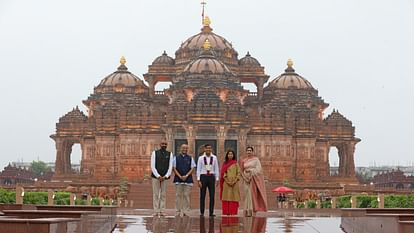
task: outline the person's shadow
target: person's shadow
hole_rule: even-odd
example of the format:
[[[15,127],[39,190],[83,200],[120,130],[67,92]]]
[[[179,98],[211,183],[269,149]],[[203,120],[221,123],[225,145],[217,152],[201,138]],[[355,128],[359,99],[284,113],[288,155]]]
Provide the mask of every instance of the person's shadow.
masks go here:
[[[200,233],[206,233],[206,226],[205,221],[206,221],[204,217],[200,217]],[[214,233],[214,218],[212,217],[208,219],[208,225],[209,225],[208,229],[208,233]]]

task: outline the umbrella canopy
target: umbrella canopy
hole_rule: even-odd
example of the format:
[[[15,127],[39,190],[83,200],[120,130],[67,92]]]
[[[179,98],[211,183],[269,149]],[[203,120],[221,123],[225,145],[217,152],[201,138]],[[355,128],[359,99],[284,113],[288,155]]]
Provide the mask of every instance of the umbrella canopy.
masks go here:
[[[290,188],[283,186],[279,186],[281,187],[277,187],[273,189],[272,188],[272,192],[281,193],[289,193],[294,192],[294,190]]]

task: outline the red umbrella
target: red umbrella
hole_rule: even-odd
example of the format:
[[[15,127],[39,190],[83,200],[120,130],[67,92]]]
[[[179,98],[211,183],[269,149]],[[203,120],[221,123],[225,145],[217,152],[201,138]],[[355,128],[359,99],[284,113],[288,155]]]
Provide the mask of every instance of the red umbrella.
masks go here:
[[[272,188],[272,192],[281,193],[289,193],[294,192],[294,190],[290,188],[283,186],[279,186],[281,187],[277,187],[273,189]]]

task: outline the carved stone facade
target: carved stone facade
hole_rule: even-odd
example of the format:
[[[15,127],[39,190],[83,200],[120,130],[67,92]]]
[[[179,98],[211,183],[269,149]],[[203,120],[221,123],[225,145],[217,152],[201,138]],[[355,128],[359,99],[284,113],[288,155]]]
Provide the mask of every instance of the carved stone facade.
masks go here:
[[[328,107],[311,83],[295,72],[291,60],[285,71],[267,84],[269,76],[265,74],[263,66],[249,54],[238,60],[238,53],[227,40],[213,32],[207,19],[200,32],[183,42],[175,54],[175,59],[164,53],[155,59],[144,76],[145,82],[127,70],[124,58],[117,70],[103,79],[84,103],[88,111],[86,115],[77,108],[60,118],[56,126],[56,133],[51,136],[56,142],[56,178],[71,177],[70,160],[71,148],[74,143],[80,143],[82,152],[81,167],[81,176],[89,179],[106,180],[118,179],[125,176],[132,180],[142,179],[150,174],[149,160],[151,151],[157,147],[161,139],[168,140],[170,151],[178,147],[180,143],[188,143],[192,154],[199,153],[199,145],[204,141],[212,141],[216,146],[215,151],[222,161],[227,147],[231,147],[243,156],[245,147],[251,144],[262,162],[266,177],[270,180],[300,182],[355,182],[354,150],[356,145],[360,140],[354,136],[354,128],[351,122],[335,110],[327,118],[323,117],[324,110]],[[339,164],[339,176],[329,177],[329,151],[332,146],[338,148]],[[171,86],[163,91],[155,91],[156,83],[166,81],[171,82]],[[242,87],[242,83],[253,83],[257,88],[257,92],[250,92]]]

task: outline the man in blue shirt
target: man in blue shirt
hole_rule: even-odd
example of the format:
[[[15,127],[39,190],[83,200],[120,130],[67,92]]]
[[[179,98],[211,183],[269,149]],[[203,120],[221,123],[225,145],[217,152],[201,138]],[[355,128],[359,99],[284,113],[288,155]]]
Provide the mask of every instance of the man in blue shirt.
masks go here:
[[[187,154],[188,150],[188,144],[182,144],[180,148],[180,154],[176,155],[173,161],[173,170],[175,174],[174,179],[176,190],[176,199],[175,203],[176,209],[176,216],[187,216],[190,209],[190,192],[193,185],[193,180],[192,173],[196,165],[192,156]]]

